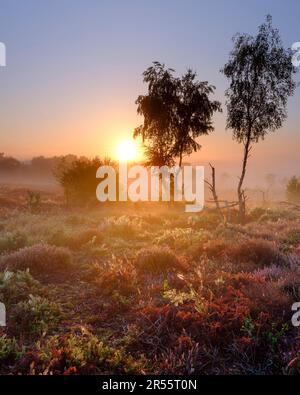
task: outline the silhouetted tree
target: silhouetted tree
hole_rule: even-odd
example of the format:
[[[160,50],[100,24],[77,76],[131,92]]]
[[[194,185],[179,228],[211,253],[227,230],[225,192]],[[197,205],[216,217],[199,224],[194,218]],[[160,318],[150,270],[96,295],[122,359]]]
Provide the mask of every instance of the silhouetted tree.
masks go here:
[[[189,70],[180,78],[174,78],[174,69],[166,69],[164,65],[158,62],[154,62],[152,66],[143,73],[144,77],[144,82],[148,83],[148,91],[147,95],[139,96],[136,102],[138,106],[138,114],[144,116],[144,123],[134,130],[134,137],[142,136],[146,148],[147,164],[154,165],[169,165],[174,163],[176,158],[179,158],[179,166],[181,166],[183,157],[199,150],[201,146],[195,139],[201,135],[205,135],[214,130],[212,123],[213,112],[221,110],[221,104],[217,101],[211,101],[209,95],[214,92],[215,87],[205,82],[200,82],[196,80],[196,75],[193,71]]]
[[[162,135],[150,141],[149,141],[145,148],[145,154],[146,158],[145,165],[150,167],[151,166],[158,166],[160,167],[165,165],[170,166],[174,166],[175,162],[173,158],[173,153],[172,148],[169,143],[170,143],[167,136]]]
[[[96,177],[96,173],[98,168],[103,165],[115,165],[115,163],[109,159],[100,160],[97,156],[93,159],[89,159],[82,157],[69,162],[68,157],[62,157],[59,163],[53,172],[56,179],[64,190],[67,205],[71,204],[86,204],[93,201],[96,202],[96,196],[95,192],[99,181]]]
[[[4,153],[0,153],[0,171],[7,172],[13,171],[18,169],[21,167],[21,163],[16,159],[10,156],[5,156]]]
[[[173,164],[172,151],[174,138],[174,134],[172,129],[174,113],[174,107],[176,102],[177,88],[178,83],[176,79],[173,75],[174,69],[166,69],[164,65],[158,62],[154,62],[152,66],[147,69],[143,74],[144,78],[144,82],[148,84],[148,95],[140,95],[136,101],[138,114],[143,116],[144,120],[143,124],[136,128],[133,133],[134,138],[141,136],[146,148],[147,163],[150,165],[157,165],[161,163],[168,165]]]
[[[288,97],[293,94],[295,87],[293,76],[295,69],[292,63],[292,52],[283,47],[278,30],[273,28],[271,16],[267,16],[266,21],[259,27],[259,31],[256,37],[245,34],[234,37],[234,46],[228,62],[222,71],[230,81],[230,86],[226,93],[227,99],[227,127],[233,130],[233,138],[244,145],[244,152],[242,170],[237,190],[238,195],[240,220],[243,221],[245,216],[245,204],[246,198],[243,186],[249,154],[253,144],[264,138],[269,131],[274,131],[282,126],[283,122],[287,115],[286,110]]]
[[[221,103],[217,101],[211,101],[209,97],[215,91],[215,87],[205,82],[200,82],[196,80],[196,73],[189,69],[178,81],[177,90],[177,96],[175,112],[175,116],[172,118],[175,122],[173,129],[175,133],[175,141],[173,149],[173,153],[174,157],[179,157],[179,166],[181,166],[183,155],[189,155],[202,147],[195,139],[202,135],[207,135],[214,130],[212,123],[212,117],[215,111],[221,111]]]

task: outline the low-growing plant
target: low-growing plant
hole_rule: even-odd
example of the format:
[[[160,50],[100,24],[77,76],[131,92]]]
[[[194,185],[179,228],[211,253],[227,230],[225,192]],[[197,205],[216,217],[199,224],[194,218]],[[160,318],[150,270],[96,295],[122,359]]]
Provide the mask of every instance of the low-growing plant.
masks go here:
[[[273,348],[274,349],[278,344],[279,340],[286,334],[289,329],[289,327],[287,323],[283,324],[278,328],[278,326],[276,323],[272,323],[271,329],[270,330],[266,332],[266,337],[272,349]]]
[[[0,336],[0,367],[7,365],[11,363],[15,363],[17,360],[21,358],[23,354],[23,350],[22,349],[18,344],[15,338],[9,338],[5,335],[1,335],[3,336]]]
[[[17,231],[13,233],[10,232],[4,233],[0,236],[0,254],[2,253],[6,253],[17,250],[26,246],[28,242],[28,238],[27,237],[24,233]]]
[[[49,374],[54,373],[67,374],[74,373],[89,374],[93,373],[126,374],[134,374],[141,373],[145,366],[145,359],[142,357],[135,359],[122,348],[116,348],[106,345],[97,337],[89,333],[76,335],[70,334],[63,336],[54,336],[44,341],[37,343],[37,350],[39,353],[41,364],[40,370]]]
[[[87,244],[92,245],[98,245],[102,243],[104,238],[103,232],[96,228],[89,228],[81,230],[73,231],[69,231],[62,229],[55,230],[48,238],[47,241],[50,245],[53,245],[61,247],[67,247],[73,250],[78,250]]]
[[[139,272],[142,272],[156,274],[172,272],[172,271],[185,270],[185,266],[183,262],[178,258],[176,254],[166,247],[159,247],[153,246],[155,247],[143,249],[138,253],[136,261],[136,267]]]
[[[255,340],[257,335],[257,329],[255,324],[250,316],[245,318],[244,323],[241,328],[241,332],[249,338]]]
[[[158,245],[167,245],[173,248],[180,250],[185,250],[194,245],[196,245],[204,240],[204,235],[203,231],[196,231],[191,228],[177,228],[173,229],[168,229],[164,231],[161,235],[154,239],[154,243]]]
[[[138,237],[142,226],[142,222],[139,218],[135,217],[131,217],[124,215],[120,217],[111,217],[105,218],[104,222],[101,224],[100,229],[105,235],[107,237],[117,237],[127,239],[132,239]]]
[[[32,277],[29,271],[21,271],[13,272],[5,271],[0,273],[0,300],[8,307],[21,301],[27,300],[30,294],[38,295],[42,292],[42,288],[39,282]]]
[[[11,271],[24,270],[29,269],[32,274],[37,275],[42,274],[47,275],[47,273],[62,272],[70,268],[72,261],[71,255],[68,249],[61,247],[57,247],[45,244],[37,244],[32,246],[23,248],[16,252],[2,256],[0,259],[0,270],[4,270],[6,269]]]
[[[11,313],[11,320],[15,326],[15,330],[21,335],[30,336],[39,336],[48,331],[54,328],[59,321],[61,311],[58,305],[43,297],[30,295],[28,300],[20,302],[17,304]]]
[[[168,300],[177,307],[186,303],[192,302],[194,305],[195,310],[198,312],[203,312],[205,309],[205,299],[197,292],[191,287],[189,291],[190,292],[177,291],[179,290],[173,289],[169,289],[165,290],[163,294],[164,298]]]
[[[248,213],[246,217],[247,221],[247,222],[254,221],[259,221],[261,217],[265,214],[267,210],[265,208],[259,207],[255,207]]]

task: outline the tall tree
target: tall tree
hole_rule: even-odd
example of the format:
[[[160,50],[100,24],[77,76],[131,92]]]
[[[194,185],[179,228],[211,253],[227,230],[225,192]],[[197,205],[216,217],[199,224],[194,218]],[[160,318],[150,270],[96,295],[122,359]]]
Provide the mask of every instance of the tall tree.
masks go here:
[[[174,69],[166,69],[165,66],[158,62],[154,62],[152,67],[148,68],[144,73],[144,80],[148,85],[148,93],[143,96],[139,96],[136,102],[138,106],[137,112],[144,117],[144,123],[134,130],[134,137],[141,136],[146,143],[146,155],[148,159],[147,164],[158,165],[167,165],[174,164],[176,158],[179,158],[179,166],[181,166],[183,157],[199,150],[201,146],[196,140],[199,136],[208,134],[214,130],[212,123],[212,117],[215,111],[221,111],[221,104],[217,101],[211,101],[209,97],[214,91],[215,87],[205,82],[200,82],[196,80],[196,75],[193,71],[189,70],[180,78],[174,78]]]
[[[166,69],[164,65],[158,62],[154,62],[152,66],[147,69],[143,74],[144,78],[144,82],[148,84],[148,93],[145,95],[140,95],[136,101],[138,114],[143,116],[144,120],[143,124],[136,128],[133,135],[134,138],[141,136],[146,149],[147,165],[170,165],[174,163],[172,155],[172,149],[174,138],[174,134],[172,130],[174,111],[174,107],[176,100],[178,80],[173,76],[174,70],[170,69]]]
[[[292,63],[292,52],[283,47],[278,30],[272,27],[272,16],[267,16],[266,21],[259,28],[258,34],[254,37],[246,34],[238,34],[234,39],[234,46],[228,62],[224,67],[223,72],[230,82],[230,86],[226,92],[227,102],[227,128],[233,129],[233,138],[244,146],[244,151],[241,175],[239,181],[237,190],[239,205],[240,220],[245,221],[246,198],[243,186],[249,155],[253,144],[264,138],[269,131],[274,131],[280,128],[287,115],[286,109],[288,97],[294,93],[295,85],[292,74],[296,71]]]
[[[173,117],[174,122],[175,142],[173,149],[173,155],[179,158],[179,167],[182,163],[183,155],[189,155],[202,147],[196,140],[200,135],[207,135],[214,130],[212,119],[214,112],[221,111],[221,103],[217,101],[211,101],[209,97],[215,91],[215,87],[205,82],[196,81],[196,73],[189,69],[178,81],[177,98],[175,111],[177,116]]]

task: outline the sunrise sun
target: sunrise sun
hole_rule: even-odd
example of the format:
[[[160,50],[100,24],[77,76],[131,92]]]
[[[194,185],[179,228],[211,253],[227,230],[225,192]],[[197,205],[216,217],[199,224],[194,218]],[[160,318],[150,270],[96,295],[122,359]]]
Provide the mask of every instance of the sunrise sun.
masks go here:
[[[122,140],[118,146],[117,151],[118,160],[124,162],[132,162],[138,160],[141,156],[138,144],[133,140]]]

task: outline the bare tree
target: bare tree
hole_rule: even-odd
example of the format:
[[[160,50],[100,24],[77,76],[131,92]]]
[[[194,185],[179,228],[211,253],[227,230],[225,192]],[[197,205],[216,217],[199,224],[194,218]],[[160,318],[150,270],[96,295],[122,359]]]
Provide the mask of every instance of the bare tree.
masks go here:
[[[218,198],[216,187],[216,180],[215,173],[215,169],[210,163],[209,165],[211,169],[211,182],[205,180],[205,182],[208,186],[212,194],[213,200],[216,206],[217,211],[220,217],[221,221],[224,221],[224,217],[222,212]]]

